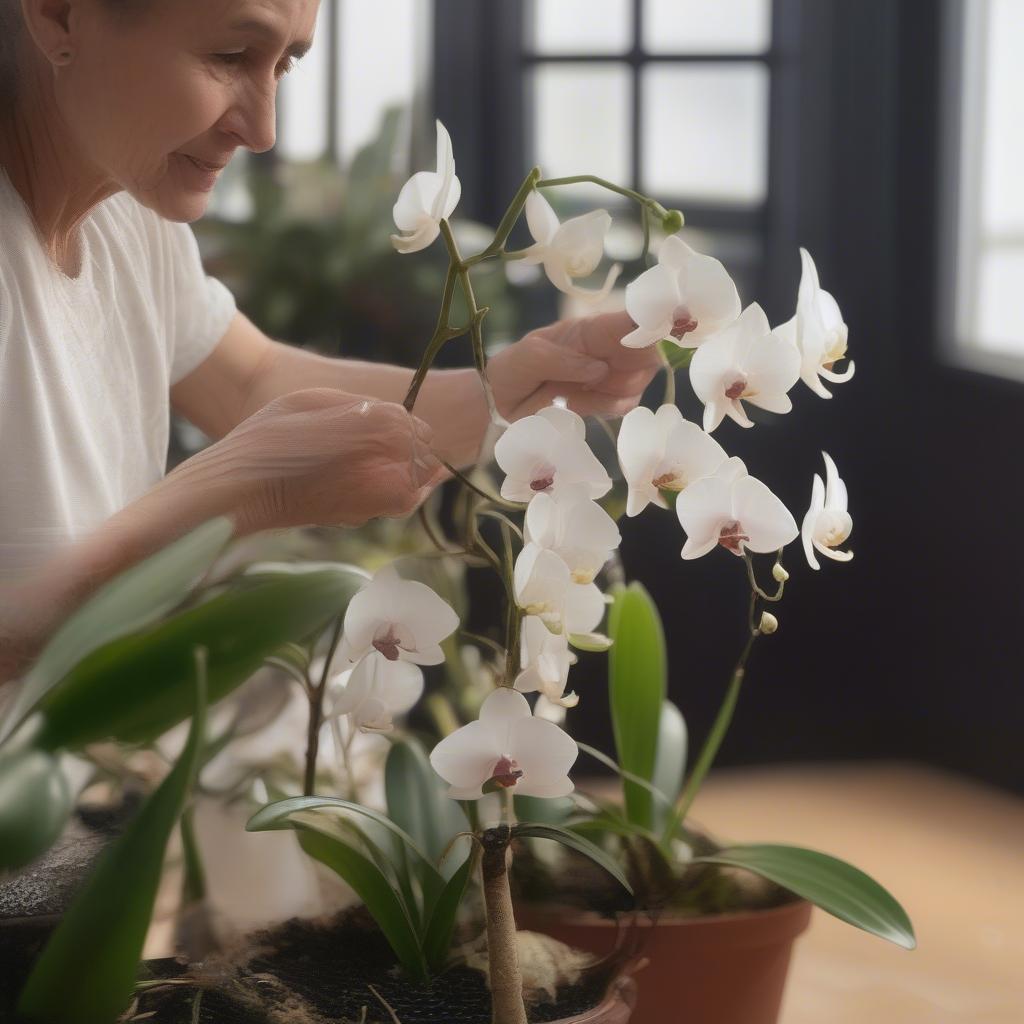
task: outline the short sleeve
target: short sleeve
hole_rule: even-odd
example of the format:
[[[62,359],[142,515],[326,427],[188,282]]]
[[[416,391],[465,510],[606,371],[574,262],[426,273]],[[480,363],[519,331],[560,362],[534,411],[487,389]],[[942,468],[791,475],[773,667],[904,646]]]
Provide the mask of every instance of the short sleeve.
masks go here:
[[[237,308],[233,294],[223,283],[204,271],[196,237],[188,224],[161,220],[168,259],[166,281],[169,292],[165,297],[164,313],[167,330],[169,369],[169,381],[172,386],[186,376],[210,354],[226,333]]]

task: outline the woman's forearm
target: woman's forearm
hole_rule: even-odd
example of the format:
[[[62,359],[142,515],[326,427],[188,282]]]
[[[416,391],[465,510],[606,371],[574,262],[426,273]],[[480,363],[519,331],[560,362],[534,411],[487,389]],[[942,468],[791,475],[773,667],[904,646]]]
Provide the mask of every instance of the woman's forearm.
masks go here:
[[[328,387],[398,403],[403,402],[413,376],[413,370],[391,365],[328,357],[278,343],[259,378],[253,385],[244,415],[250,415],[276,397],[311,387]],[[434,430],[434,450],[439,457],[461,468],[476,461],[489,421],[486,400],[476,371],[472,369],[430,370],[416,402],[414,413]]]

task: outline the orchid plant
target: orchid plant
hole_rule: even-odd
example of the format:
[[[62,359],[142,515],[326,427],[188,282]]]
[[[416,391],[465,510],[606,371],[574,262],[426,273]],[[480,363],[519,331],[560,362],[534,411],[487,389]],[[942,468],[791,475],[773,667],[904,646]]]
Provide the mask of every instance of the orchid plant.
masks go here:
[[[493,454],[500,480],[482,462],[467,474],[448,467],[463,489],[458,538],[448,538],[426,510],[420,516],[440,558],[460,558],[495,571],[505,592],[503,642],[464,631],[453,609],[421,582],[402,579],[392,567],[377,572],[336,624],[318,685],[305,678],[312,704],[305,798],[285,799],[258,812],[250,829],[295,827],[305,850],[356,884],[407,968],[418,974],[444,963],[458,905],[480,861],[495,1022],[526,1024],[508,872],[513,838],[549,838],[589,856],[630,890],[628,877],[605,838],[647,842],[671,872],[701,862],[745,866],[861,927],[911,946],[910,922],[894,899],[859,871],[825,855],[775,846],[717,848],[697,855],[687,842],[686,814],[728,727],[753,643],[779,626],[769,608],[781,600],[788,574],[782,563],[785,547],[801,536],[810,568],[819,569],[814,552],[842,561],[853,556],[839,549],[852,531],[845,487],[827,453],[825,483],[816,475],[802,531],[782,501],[711,435],[727,416],[745,428],[753,428],[748,406],[783,415],[793,408],[789,393],[800,379],[818,396],[831,397],[820,382],[849,380],[833,366],[846,355],[847,330],[833,296],[821,289],[811,255],[801,249],[803,270],[794,317],[774,329],[757,303],[742,307],[736,286],[719,260],[694,251],[677,235],[683,215],[642,194],[589,175],[545,180],[536,167],[527,176],[486,248],[468,257],[460,252],[449,223],[461,193],[450,136],[437,122],[437,169],[412,176],[394,207],[396,250],[412,254],[442,238],[450,259],[437,322],[404,403],[412,412],[425,375],[445,343],[468,333],[496,432]],[[625,287],[625,304],[637,327],[621,340],[628,347],[660,346],[666,373],[666,401],[657,409],[638,408],[603,429],[615,438],[627,517],[673,504],[685,538],[682,559],[701,558],[720,546],[741,560],[750,585],[749,633],[713,730],[685,779],[685,722],[665,695],[665,659],[658,612],[639,585],[623,586],[617,522],[609,512],[613,478],[588,443],[586,421],[559,402],[509,424],[499,414],[488,384],[483,328],[487,310],[476,305],[472,271],[490,259],[542,264],[549,281],[566,295],[604,300],[622,270],[612,265],[596,290],[577,283],[599,270],[612,217],[603,209],[560,222],[544,191],[585,180],[638,203],[643,231],[642,260],[648,260],[653,226],[665,233],[655,263]],[[391,734],[423,805],[417,816],[403,811],[398,779],[387,791],[390,817],[338,798],[314,796],[317,735],[325,716],[346,717],[349,729]],[[459,726],[452,712],[428,761],[447,790],[421,774],[426,760],[419,745],[396,732],[395,719],[410,709],[424,688],[420,667],[442,662],[440,643],[457,632],[490,658],[491,691],[479,702],[479,717]],[[565,712],[581,699],[568,685],[577,650],[602,651],[612,649],[610,693],[619,760],[577,743],[564,728]],[[570,774],[581,749],[610,764],[623,778],[625,803],[621,811],[575,794]],[[513,797],[552,800],[574,795],[571,812],[545,816],[545,823],[517,822]],[[702,425],[686,421],[674,401],[676,369],[688,365],[692,390],[705,406]],[[534,244],[520,251],[506,246],[523,213]],[[771,556],[774,588],[762,588],[752,555]],[[462,809],[438,835],[440,792]],[[434,816],[433,862],[421,843],[424,807]],[[458,287],[469,315],[465,324],[452,323],[453,298]],[[465,841],[475,846],[447,865],[451,850]],[[608,635],[599,632],[609,607]]]

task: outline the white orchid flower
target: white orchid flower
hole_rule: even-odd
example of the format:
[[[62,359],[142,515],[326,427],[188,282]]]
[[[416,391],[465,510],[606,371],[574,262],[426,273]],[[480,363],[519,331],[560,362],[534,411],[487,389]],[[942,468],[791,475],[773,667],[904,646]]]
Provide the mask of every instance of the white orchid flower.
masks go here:
[[[494,451],[495,460],[506,475],[501,487],[501,496],[512,501],[528,502],[539,492],[549,493],[573,484],[585,484],[590,498],[599,498],[611,489],[612,481],[586,442],[584,420],[569,409],[553,405],[514,422],[497,441]]]
[[[540,492],[530,502],[525,516],[524,533],[526,541],[555,552],[569,567],[573,582],[580,584],[591,584],[622,539],[616,523],[598,504],[591,500],[586,485],[575,484],[551,494]]]
[[[518,556],[514,568],[514,587],[517,604],[530,616],[538,616],[552,633],[586,634],[593,632],[605,614],[605,599],[599,588],[593,583],[581,584],[573,582],[570,568],[565,561],[554,552],[533,543],[527,543]]]
[[[445,659],[439,644],[457,628],[459,620],[453,609],[425,584],[400,578],[393,566],[389,565],[377,572],[370,582],[351,599],[345,616],[343,637],[339,649],[339,657],[350,662],[358,662],[374,649],[389,661],[407,661],[422,665],[441,664]]]
[[[430,754],[430,761],[435,770],[450,786],[448,796],[458,800],[480,799],[485,784],[493,781],[498,787],[513,789],[517,795],[544,797],[561,797],[569,794],[574,787],[567,774],[578,756],[578,749],[574,740],[555,724],[533,716],[528,702],[522,694],[503,686],[490,694],[483,703],[478,721],[467,724],[441,741]]]
[[[437,133],[437,168],[435,172],[417,172],[403,186],[393,210],[395,224],[403,234],[390,236],[395,248],[401,253],[417,252],[429,246],[440,234],[440,220],[449,218],[454,211],[461,197],[461,184],[456,174],[451,138],[439,119],[436,123]]]
[[[622,339],[622,345],[632,348],[644,348],[666,338],[685,348],[697,347],[707,338],[731,323],[740,315],[741,305],[736,287],[721,262],[709,256],[697,253],[676,236],[669,236],[663,243],[658,255],[659,263],[642,274],[625,288],[625,308],[638,327]]]
[[[419,666],[408,661],[390,660],[377,650],[372,650],[359,661],[354,668],[331,678],[328,685],[326,717],[349,716],[353,725],[363,731],[387,732],[392,730],[394,717],[410,710],[422,694],[424,685],[423,673]]]
[[[669,507],[661,491],[682,491],[694,481],[714,473],[728,457],[722,446],[697,425],[685,420],[677,406],[667,403],[654,412],[642,406],[634,409],[623,418],[618,436],[618,457],[628,488],[626,514],[631,517],[638,515],[652,502],[663,508]]]
[[[821,383],[821,377],[833,383],[844,383],[854,375],[855,365],[851,359],[843,373],[833,371],[834,364],[847,356],[848,328],[833,296],[821,288],[815,264],[807,249],[800,248],[802,272],[795,316],[777,329],[783,336],[798,348],[801,358],[800,377],[813,392],[823,398],[831,398],[833,394]]]
[[[742,405],[743,400],[774,413],[788,413],[793,405],[787,394],[800,375],[800,355],[791,342],[777,332],[771,331],[767,318],[759,304],[751,303],[736,321],[697,350],[690,364],[690,377],[693,390],[705,405],[703,427],[709,433],[716,429],[727,414],[742,427],[753,427]]]
[[[522,262],[526,264],[542,264],[551,283],[562,292],[593,303],[603,301],[609,294],[621,271],[621,265],[615,264],[609,270],[600,289],[589,289],[576,285],[572,279],[587,277],[596,270],[604,254],[604,242],[613,220],[606,210],[596,210],[561,223],[547,199],[537,191],[532,191],[526,201],[525,207],[527,222],[535,243],[526,250]]]
[[[802,524],[802,541],[807,561],[812,569],[818,570],[820,566],[814,554],[815,548],[824,556],[839,561],[849,561],[854,556],[852,552],[836,550],[838,546],[846,541],[852,531],[852,518],[847,511],[848,499],[846,486],[839,476],[835,463],[827,453],[822,452],[826,468],[826,479],[825,483],[816,473],[813,481],[811,502]]]
[[[760,481],[747,474],[743,461],[732,457],[711,476],[696,481],[680,494],[676,504],[677,515],[687,535],[687,539],[681,553],[684,559],[700,558],[719,544],[736,555],[742,555],[745,550],[761,553],[776,551],[792,541],[798,534],[796,523],[784,504]]]
[[[538,616],[527,615],[523,620],[521,628],[521,671],[514,682],[515,690],[522,692],[539,692],[551,702],[566,707],[574,707],[578,702],[578,697],[573,693],[564,695],[570,667],[577,662],[576,656],[569,648],[569,641],[565,634],[553,635]]]

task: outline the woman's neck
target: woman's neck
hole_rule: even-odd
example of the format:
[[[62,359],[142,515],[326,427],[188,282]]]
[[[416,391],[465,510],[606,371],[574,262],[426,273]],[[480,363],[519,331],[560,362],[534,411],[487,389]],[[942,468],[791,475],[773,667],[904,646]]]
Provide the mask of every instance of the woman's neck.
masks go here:
[[[121,189],[105,175],[84,163],[55,102],[52,67],[37,55],[22,63],[19,78],[19,93],[8,115],[0,119],[0,162],[34,220],[45,250],[52,262],[69,276],[76,277],[80,269],[79,228],[96,205]]]

